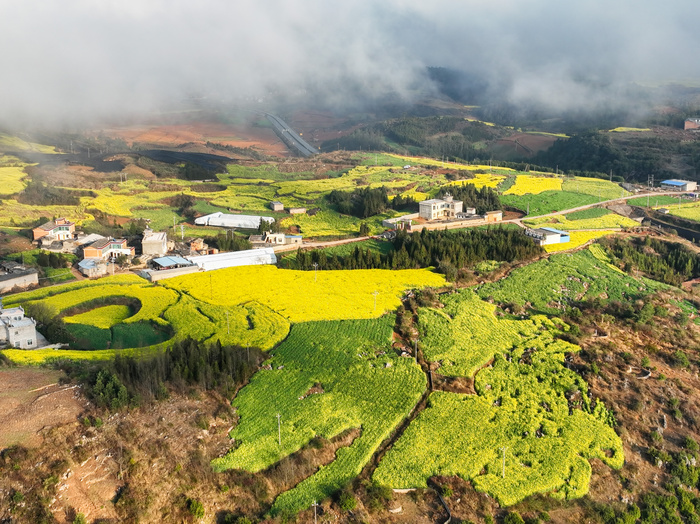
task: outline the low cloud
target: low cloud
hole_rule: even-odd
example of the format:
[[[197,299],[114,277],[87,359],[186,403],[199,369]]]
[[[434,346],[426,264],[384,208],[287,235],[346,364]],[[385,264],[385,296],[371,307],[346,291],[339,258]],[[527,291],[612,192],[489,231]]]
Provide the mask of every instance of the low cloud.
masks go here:
[[[631,82],[661,82],[700,77],[700,63],[693,57],[700,44],[700,33],[695,25],[700,13],[698,0],[678,0],[670,4],[639,0],[564,2],[552,0],[433,1],[399,0],[359,0],[336,5],[320,0],[225,1],[143,0],[80,0],[16,2],[0,0],[0,35],[2,79],[0,83],[0,123],[58,124],[163,109],[189,96],[205,96],[226,103],[247,99],[300,100],[308,105],[356,103],[391,95],[408,102],[435,89],[426,75],[426,66],[442,66],[469,72],[485,79],[491,90],[511,102],[536,101],[562,110],[584,101],[591,105],[626,96],[623,86]]]

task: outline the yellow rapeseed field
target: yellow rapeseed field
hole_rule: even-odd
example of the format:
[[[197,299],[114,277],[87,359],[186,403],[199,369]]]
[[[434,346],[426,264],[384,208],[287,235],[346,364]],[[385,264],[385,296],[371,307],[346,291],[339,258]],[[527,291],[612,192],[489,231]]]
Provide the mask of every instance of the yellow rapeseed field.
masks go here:
[[[562,178],[556,177],[544,177],[524,175],[517,175],[515,184],[503,194],[511,194],[521,196],[527,194],[538,194],[547,191],[553,190],[562,191]]]
[[[639,226],[639,222],[615,213],[611,213],[601,217],[585,219],[573,220],[567,219],[565,215],[559,215],[555,217],[547,217],[530,221],[525,222],[539,227],[552,227],[556,229],[567,230],[606,229],[615,228],[634,227]]]
[[[403,270],[399,271],[383,270],[309,271],[282,270],[272,266],[246,266],[181,276],[163,281],[163,285],[179,291],[184,291],[199,300],[222,306],[233,306],[251,301],[255,301],[268,307],[293,322],[320,320],[365,319],[378,317],[400,305],[400,298],[407,289],[445,285],[444,277],[429,270]]]
[[[597,231],[573,231],[569,234],[571,239],[568,243],[548,245],[544,246],[545,251],[549,253],[558,252],[576,248],[581,246],[592,240],[614,233],[616,231],[606,230],[601,230]]]

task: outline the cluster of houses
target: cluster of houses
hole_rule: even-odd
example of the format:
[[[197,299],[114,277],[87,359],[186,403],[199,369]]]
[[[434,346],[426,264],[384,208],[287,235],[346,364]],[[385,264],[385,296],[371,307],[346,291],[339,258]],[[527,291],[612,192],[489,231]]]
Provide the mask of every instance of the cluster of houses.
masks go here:
[[[464,208],[464,202],[457,200],[448,193],[441,199],[435,198],[419,202],[419,212],[383,220],[382,225],[390,229],[403,229],[409,231],[419,231],[423,229],[438,229],[446,227],[465,227],[479,223],[496,223],[502,221],[503,211],[489,211],[482,215],[478,215],[475,208]]]

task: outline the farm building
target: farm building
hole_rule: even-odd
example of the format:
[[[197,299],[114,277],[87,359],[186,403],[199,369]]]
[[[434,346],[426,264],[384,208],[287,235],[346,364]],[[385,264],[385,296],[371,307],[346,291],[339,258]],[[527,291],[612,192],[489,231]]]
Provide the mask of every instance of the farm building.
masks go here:
[[[685,120],[684,126],[684,130],[695,130],[700,129],[700,118],[689,118]]]
[[[52,241],[60,241],[72,239],[75,232],[75,223],[71,222],[65,218],[57,218],[57,219],[47,222],[33,229],[33,240],[38,240],[46,237]]]
[[[155,270],[163,270],[174,269],[184,267],[189,267],[193,265],[191,261],[179,256],[166,256],[153,259],[150,262],[151,267]]]
[[[258,229],[262,221],[270,223],[274,223],[274,218],[270,217],[232,214],[227,214],[219,212],[207,215],[195,219],[195,224],[203,226],[211,226],[229,228],[254,229]]]
[[[697,182],[684,180],[672,179],[661,181],[661,187],[666,190],[687,191],[697,191]]]
[[[489,211],[484,214],[484,219],[485,219],[487,223],[499,222],[502,221],[503,216],[503,212],[499,210],[497,211]]]
[[[0,300],[0,344],[2,344],[22,349],[30,349],[38,347],[37,341],[36,322],[31,318],[25,317],[22,306],[4,309]]]
[[[38,285],[38,273],[36,269],[26,267],[21,264],[10,261],[0,263],[0,293],[5,293],[9,292],[15,288],[19,288],[23,289],[34,285]]]
[[[406,229],[406,225],[411,225],[413,221],[419,218],[419,213],[413,213],[397,217],[386,219],[382,221],[382,226],[391,229]]]
[[[98,258],[100,259],[115,258],[120,255],[133,256],[135,255],[135,248],[127,246],[127,239],[103,239],[83,248],[83,258]]]
[[[95,278],[103,276],[107,273],[107,265],[104,259],[100,258],[85,258],[78,263],[78,270],[85,276],[89,278]]]
[[[570,236],[568,232],[562,231],[547,227],[543,228],[535,229],[526,229],[525,234],[533,238],[537,244],[541,246],[562,243],[566,243],[570,241]]]
[[[271,210],[276,212],[280,212],[284,210],[284,206],[282,202],[278,201],[272,201],[270,204],[270,208]]]
[[[435,220],[443,218],[449,218],[456,217],[457,213],[462,213],[463,207],[463,201],[454,201],[453,197],[449,194],[446,194],[444,199],[431,199],[423,201],[419,203],[419,216],[427,220]]]
[[[283,233],[276,233],[266,232],[262,235],[250,235],[249,240],[253,245],[255,247],[266,247],[271,244],[276,245],[290,245],[297,244],[301,245],[303,239],[302,235],[286,235]]]
[[[290,215],[306,214],[307,213],[307,209],[306,208],[298,207],[296,208],[290,208],[288,211]]]
[[[203,270],[206,271],[230,267],[250,265],[254,265],[277,264],[277,259],[273,248],[264,248],[262,249],[256,249],[199,256],[188,257],[189,260]]]
[[[145,255],[153,255],[162,256],[168,251],[167,246],[167,234],[164,232],[155,232],[149,228],[144,230],[142,242],[142,253]]]

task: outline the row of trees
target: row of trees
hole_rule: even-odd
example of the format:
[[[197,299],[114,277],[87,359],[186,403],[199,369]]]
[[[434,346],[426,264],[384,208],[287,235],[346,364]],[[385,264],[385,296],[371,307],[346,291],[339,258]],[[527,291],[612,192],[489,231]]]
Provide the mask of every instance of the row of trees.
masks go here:
[[[438,194],[438,198],[442,198],[448,193],[452,195],[454,199],[463,202],[465,208],[476,208],[477,215],[486,213],[484,212],[502,209],[501,203],[498,194],[495,190],[485,186],[478,190],[475,185],[465,182],[460,185],[447,187],[441,189]]]
[[[328,256],[324,250],[298,251],[294,260],[284,259],[281,264],[286,267],[304,270],[321,269],[403,269],[427,267],[435,267],[451,279],[456,278],[459,269],[472,266],[482,261],[489,260],[505,261],[509,262],[532,259],[542,254],[542,249],[519,230],[498,228],[482,230],[474,228],[454,231],[424,231],[411,235],[400,230],[393,242],[393,250],[384,255],[374,250],[356,247],[351,254],[344,256],[335,255]]]
[[[382,186],[374,189],[366,187],[356,189],[351,192],[338,190],[334,190],[329,193],[326,198],[341,213],[351,215],[360,218],[367,218],[385,212],[390,209],[418,211],[418,204],[413,198],[397,195],[391,202],[388,197],[389,193],[386,187]]]
[[[183,393],[190,387],[197,387],[207,390],[215,390],[228,397],[249,380],[263,358],[263,353],[256,348],[245,348],[237,346],[223,346],[219,343],[207,344],[190,339],[175,343],[165,351],[149,357],[122,356],[118,353],[111,362],[95,366],[88,363],[63,362],[62,366],[69,375],[88,385],[90,396],[102,407],[116,410],[129,405],[137,405],[167,398],[170,389]]]

